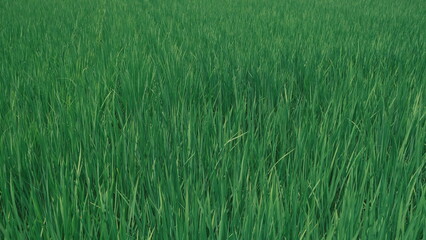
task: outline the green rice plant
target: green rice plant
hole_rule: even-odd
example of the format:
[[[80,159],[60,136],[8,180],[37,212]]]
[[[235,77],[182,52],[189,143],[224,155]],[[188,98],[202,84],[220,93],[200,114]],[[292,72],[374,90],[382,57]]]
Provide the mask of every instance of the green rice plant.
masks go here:
[[[0,6],[0,239],[424,239],[426,235],[426,44],[426,6],[421,0],[399,1],[394,0],[360,1],[315,0],[262,1],[246,0],[189,1],[112,0],[76,1],[2,0]]]

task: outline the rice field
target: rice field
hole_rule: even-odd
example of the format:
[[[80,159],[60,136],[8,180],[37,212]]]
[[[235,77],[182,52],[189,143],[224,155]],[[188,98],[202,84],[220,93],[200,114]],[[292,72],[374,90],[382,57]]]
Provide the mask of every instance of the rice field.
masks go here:
[[[422,0],[284,0],[166,0],[162,1],[142,0],[1,0],[0,5],[0,239],[288,239],[426,239],[426,2]]]

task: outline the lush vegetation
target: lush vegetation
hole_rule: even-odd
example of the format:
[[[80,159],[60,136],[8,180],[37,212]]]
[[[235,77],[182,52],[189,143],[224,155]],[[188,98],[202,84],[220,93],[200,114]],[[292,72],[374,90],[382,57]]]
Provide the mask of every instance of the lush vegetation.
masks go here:
[[[198,0],[160,1],[138,0],[17,0],[1,0],[0,5],[0,239],[331,239],[425,239],[426,235],[426,7],[424,0],[363,0],[357,1],[339,0]]]

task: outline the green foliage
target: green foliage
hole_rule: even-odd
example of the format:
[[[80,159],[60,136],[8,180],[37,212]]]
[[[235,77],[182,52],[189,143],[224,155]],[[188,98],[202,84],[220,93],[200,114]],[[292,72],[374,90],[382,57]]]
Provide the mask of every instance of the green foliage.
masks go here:
[[[274,0],[181,0],[177,1],[121,0],[33,0],[23,1],[1,0],[0,6],[0,239],[425,239],[426,232],[426,6],[423,0],[400,1]]]

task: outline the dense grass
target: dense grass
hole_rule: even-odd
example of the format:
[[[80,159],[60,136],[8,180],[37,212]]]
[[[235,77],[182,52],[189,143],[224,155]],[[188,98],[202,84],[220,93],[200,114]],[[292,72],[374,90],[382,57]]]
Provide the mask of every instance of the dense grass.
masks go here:
[[[0,5],[0,239],[339,239],[426,239],[426,5],[424,0],[362,0],[358,1],[318,0],[257,1],[253,0],[182,0],[178,1],[108,0],[17,0],[1,0]]]

